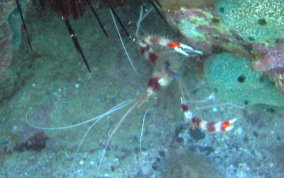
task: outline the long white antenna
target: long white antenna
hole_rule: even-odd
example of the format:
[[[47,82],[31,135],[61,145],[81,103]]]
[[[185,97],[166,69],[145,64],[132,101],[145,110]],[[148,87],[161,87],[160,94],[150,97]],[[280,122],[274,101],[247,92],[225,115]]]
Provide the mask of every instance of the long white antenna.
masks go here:
[[[128,53],[125,46],[122,38],[116,23],[116,21],[113,14],[112,10],[110,8],[110,13],[112,17],[113,22],[115,26],[117,32],[120,39],[120,41],[122,45],[126,55],[134,71],[137,73],[137,71]]]
[[[148,110],[146,110],[143,116],[141,130],[139,142],[140,150],[141,153],[142,151],[142,141],[144,129],[144,126],[145,120]]]
[[[139,36],[139,32],[141,25],[142,21],[146,18],[153,9],[154,8],[151,8],[144,14],[143,15],[144,9],[142,5],[140,7],[140,13],[139,18],[136,24],[136,29],[137,27],[135,34],[135,38],[138,38]]]

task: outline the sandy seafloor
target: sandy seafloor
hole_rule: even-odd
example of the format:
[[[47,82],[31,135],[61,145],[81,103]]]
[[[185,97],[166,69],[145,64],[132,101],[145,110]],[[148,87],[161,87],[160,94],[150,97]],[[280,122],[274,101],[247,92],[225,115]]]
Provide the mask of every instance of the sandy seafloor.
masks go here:
[[[115,113],[105,118],[92,128],[75,158],[74,154],[81,139],[90,124],[71,129],[61,130],[41,130],[32,128],[26,124],[25,118],[28,110],[30,110],[28,118],[32,124],[42,127],[60,127],[78,123],[103,113],[120,102],[139,97],[146,89],[147,83],[154,68],[140,56],[137,45],[129,40],[123,35],[126,46],[137,69],[137,73],[132,69],[125,55],[111,19],[109,11],[105,9],[98,10],[109,34],[109,38],[105,37],[90,11],[76,21],[71,21],[91,68],[92,72],[88,72],[75,49],[61,20],[56,14],[48,10],[44,12],[38,11],[34,8],[28,13],[27,20],[28,29],[31,35],[34,54],[31,55],[25,39],[20,50],[16,52],[14,61],[21,60],[32,57],[32,63],[25,71],[27,73],[22,86],[13,97],[1,103],[0,110],[1,115],[0,156],[0,177],[96,177],[163,177],[273,177],[277,178],[284,177],[284,152],[283,141],[284,115],[283,108],[271,108],[267,106],[254,106],[242,109],[228,105],[217,96],[208,102],[190,104],[193,114],[208,120],[226,120],[234,118],[238,118],[235,128],[229,132],[215,134],[192,131],[190,125],[184,125],[183,113],[180,108],[179,97],[177,82],[173,82],[168,88],[163,90],[145,105],[134,110],[127,118],[111,141],[98,173],[97,168],[109,134],[115,126],[120,117],[126,112],[126,108]],[[201,62],[183,59],[184,65],[182,81],[186,84],[191,103],[202,100],[212,93],[202,75]],[[151,34],[165,36],[177,40],[183,39],[163,22],[156,12],[152,12],[143,22],[140,34],[144,36]],[[17,145],[24,143],[39,132],[43,132],[48,139],[46,147],[39,151],[35,151],[31,149],[16,150]],[[135,24],[139,15],[139,7],[131,8],[126,6],[117,10],[124,23],[133,22],[126,28],[133,34],[136,28]],[[147,112],[142,140],[142,152],[140,148],[140,138],[142,119],[146,109]]]

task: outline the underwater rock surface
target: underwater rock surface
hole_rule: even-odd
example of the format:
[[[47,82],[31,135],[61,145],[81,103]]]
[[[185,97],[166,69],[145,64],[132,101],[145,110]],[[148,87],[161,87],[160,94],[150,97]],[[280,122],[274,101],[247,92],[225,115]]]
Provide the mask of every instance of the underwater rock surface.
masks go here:
[[[276,106],[284,106],[284,97],[279,90],[275,88],[274,84],[271,82],[264,76],[260,73],[253,70],[250,59],[242,57],[239,57],[229,53],[221,53],[213,56],[206,60],[205,65],[205,76],[211,88],[215,91],[217,95],[223,98],[229,102],[240,105],[266,104]]]
[[[14,50],[20,47],[21,41],[22,28],[22,24],[15,0],[5,0],[0,2],[0,61],[0,103],[4,99],[8,98],[14,95],[17,90],[19,89],[23,82],[23,71],[31,62],[31,58],[26,58],[22,54],[22,58],[18,60],[14,60],[17,58]],[[23,10],[23,12],[30,0],[19,0]],[[14,62],[14,65],[10,65]]]
[[[266,46],[258,44],[253,45],[253,47],[256,51],[260,53],[261,57],[257,57],[260,58],[254,61],[253,62],[253,66],[255,70],[265,73],[275,84],[279,89],[280,87],[281,92],[284,93],[284,72],[283,74],[284,68],[284,42],[280,42],[275,46]]]
[[[128,107],[118,111],[102,119],[95,127],[91,128],[91,124],[67,130],[51,130],[37,129],[27,124],[26,117],[31,125],[52,128],[72,125],[100,115],[119,103],[135,98],[147,90],[147,82],[152,77],[153,67],[141,55],[136,44],[126,38],[124,32],[122,35],[125,45],[137,69],[137,74],[133,70],[127,60],[114,26],[108,8],[97,10],[101,16],[110,37],[106,38],[96,22],[93,15],[90,11],[76,21],[71,21],[90,64],[92,72],[88,73],[68,35],[68,31],[56,13],[50,9],[44,12],[39,12],[33,4],[27,15],[27,21],[35,55],[27,54],[31,52],[24,35],[20,51],[14,54],[13,62],[9,67],[21,68],[21,72],[13,73],[15,78],[22,77],[24,81],[13,97],[6,98],[0,104],[0,131],[0,177],[96,177],[161,177],[218,177],[219,173],[223,177],[264,177],[283,178],[283,148],[283,139],[284,115],[283,108],[257,106],[247,107],[236,107],[227,103],[220,97],[212,95],[212,91],[203,77],[203,58],[195,60],[190,60],[177,54],[184,63],[184,70],[178,78],[184,82],[190,108],[195,115],[210,121],[217,119],[223,121],[234,118],[238,120],[235,126],[230,132],[217,134],[207,133],[197,129],[193,131],[191,125],[184,125],[184,117],[180,107],[180,97],[177,82],[173,82],[167,89],[161,90],[153,100],[149,101],[149,105],[135,109],[126,119],[112,140],[101,163],[101,159],[110,132],[114,129],[121,117],[127,112]],[[154,9],[142,24],[140,34],[145,36],[154,34],[170,37],[185,44],[192,45],[190,40],[186,42],[178,40],[178,36],[161,18]],[[137,20],[139,16],[139,1],[128,1],[137,4],[122,6],[116,9],[123,22],[133,22],[126,27],[131,34],[135,33]],[[83,137],[89,129],[89,135]],[[96,171],[100,164],[100,171]],[[145,123],[142,121],[145,114]],[[275,161],[274,156],[280,160]],[[25,64],[31,61],[31,65]],[[79,145],[83,138],[83,144]]]
[[[219,19],[219,18],[212,7],[204,8],[185,8],[183,7],[173,12],[167,12],[165,13],[169,23],[175,28],[188,40],[190,44],[201,50],[206,54],[211,54],[219,50],[225,49],[227,51],[240,53],[246,55],[247,53],[241,41],[239,41]]]
[[[193,0],[162,0],[160,3],[163,5],[161,6],[170,10],[178,10],[181,8],[179,7],[192,8],[197,8],[208,7],[214,5],[216,2],[216,0],[197,0],[199,1]]]

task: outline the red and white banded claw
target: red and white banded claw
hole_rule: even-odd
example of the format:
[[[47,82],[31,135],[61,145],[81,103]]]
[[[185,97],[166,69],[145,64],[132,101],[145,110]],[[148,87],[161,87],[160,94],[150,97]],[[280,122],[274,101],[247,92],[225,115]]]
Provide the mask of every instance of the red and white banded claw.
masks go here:
[[[192,47],[184,44],[172,41],[171,41],[167,46],[173,49],[177,52],[182,54],[186,56],[189,56],[189,53],[193,53],[201,55],[203,55],[203,52],[202,51],[193,49]]]

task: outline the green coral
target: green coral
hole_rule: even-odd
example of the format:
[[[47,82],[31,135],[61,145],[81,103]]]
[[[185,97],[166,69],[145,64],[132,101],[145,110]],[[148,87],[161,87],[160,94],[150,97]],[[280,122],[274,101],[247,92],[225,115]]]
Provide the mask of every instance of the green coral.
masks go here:
[[[264,104],[276,106],[284,106],[284,97],[279,90],[275,88],[274,84],[271,82],[260,73],[253,70],[251,66],[251,62],[250,59],[242,57],[238,57],[230,53],[221,53],[213,56],[206,60],[205,65],[205,76],[211,88],[215,91],[217,95],[223,98],[229,102],[234,104],[243,105]]]
[[[215,7],[216,12],[220,17],[221,19],[230,29],[234,31],[246,41],[250,43],[258,43],[267,44],[276,39],[280,38],[284,38],[284,0],[219,0]]]

